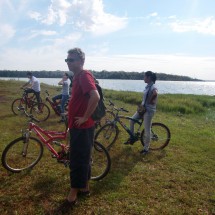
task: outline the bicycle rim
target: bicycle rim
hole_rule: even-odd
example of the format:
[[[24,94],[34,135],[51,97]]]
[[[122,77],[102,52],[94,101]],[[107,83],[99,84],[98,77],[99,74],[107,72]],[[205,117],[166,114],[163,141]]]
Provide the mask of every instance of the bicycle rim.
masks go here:
[[[38,110],[38,105],[36,102],[32,107],[30,112],[37,120],[41,121],[45,121],[49,118],[50,114],[50,110],[48,106],[47,105],[43,103],[39,103],[39,108]]]
[[[165,148],[169,143],[171,136],[169,128],[165,125],[161,123],[152,123],[151,132],[150,146],[150,150],[157,150]],[[144,131],[143,129],[141,136],[141,141],[144,146]]]
[[[108,110],[107,109],[105,116],[101,119],[99,124],[100,126],[101,127],[108,123],[109,123],[114,120],[115,116],[114,113]]]
[[[22,99],[20,97],[19,99],[15,99],[12,104],[11,107],[11,109],[14,114],[15,115],[19,115],[24,113],[24,110],[28,109],[27,108],[26,102]]]
[[[102,143],[102,144],[105,148],[109,150],[111,147],[115,142],[118,136],[119,130],[118,132],[118,127],[116,125],[112,124],[107,124],[103,126],[96,132],[95,136],[95,140],[96,140],[101,143]]]
[[[111,160],[109,154],[103,145],[96,141],[94,143],[93,151],[92,149],[91,164],[91,180],[100,180],[106,176],[110,170],[111,164]]]
[[[29,138],[29,142],[27,144],[26,153],[24,153],[24,147],[26,147],[26,143],[23,141],[26,140],[22,137],[16,139],[9,144],[7,146],[3,152],[2,157],[2,165],[8,170],[12,172],[17,173],[22,171],[33,167],[38,163],[41,158],[43,154],[43,146],[41,142],[37,139],[32,137]]]

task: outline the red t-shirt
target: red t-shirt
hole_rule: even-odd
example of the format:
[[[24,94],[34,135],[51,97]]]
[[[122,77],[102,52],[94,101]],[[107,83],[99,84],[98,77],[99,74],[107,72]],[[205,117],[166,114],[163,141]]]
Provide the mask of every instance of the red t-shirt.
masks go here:
[[[95,85],[94,79],[92,75],[89,71],[83,70],[83,71],[79,73],[73,77],[72,91],[71,98],[69,102],[68,111],[68,127],[70,128],[89,128],[93,126],[94,126],[94,122],[92,118],[91,117],[84,123],[80,126],[78,127],[78,126],[74,124],[75,120],[75,117],[83,117],[87,109],[89,98],[89,92],[93,90],[97,90],[96,86]]]

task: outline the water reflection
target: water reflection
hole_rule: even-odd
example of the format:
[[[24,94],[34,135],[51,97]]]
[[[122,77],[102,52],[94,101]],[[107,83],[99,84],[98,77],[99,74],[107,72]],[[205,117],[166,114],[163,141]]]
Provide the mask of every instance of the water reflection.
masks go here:
[[[215,82],[194,82],[186,81],[188,82],[178,81],[158,81],[157,80],[156,85],[158,87],[160,95],[161,94],[168,94],[166,93],[175,94],[187,94],[206,95],[215,95]],[[143,92],[144,89],[146,85],[143,80],[122,80],[98,79],[101,86],[105,89],[109,89],[121,91],[128,91]],[[40,82],[48,84],[57,86],[59,79],[57,78],[39,78]],[[28,79],[26,78],[0,78],[2,80],[7,80],[11,79],[23,81],[28,81]]]

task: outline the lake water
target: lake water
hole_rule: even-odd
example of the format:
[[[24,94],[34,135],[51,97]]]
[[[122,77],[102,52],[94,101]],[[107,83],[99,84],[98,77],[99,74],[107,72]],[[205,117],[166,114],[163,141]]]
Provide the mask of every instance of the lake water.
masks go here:
[[[194,82],[186,81],[188,82],[178,81],[158,81],[157,80],[156,85],[159,91],[159,94],[168,94],[166,93],[175,94],[186,94],[205,95],[215,95],[215,82]],[[146,85],[143,80],[123,80],[103,79],[98,79],[99,82],[102,88],[107,89],[117,90],[120,91],[128,91],[143,92],[144,89]],[[53,78],[39,78],[40,82],[48,84],[57,86],[57,85],[60,80],[60,77],[59,79]],[[9,79],[24,81],[28,81],[28,79],[26,78],[6,78],[0,77],[1,80],[11,80]]]

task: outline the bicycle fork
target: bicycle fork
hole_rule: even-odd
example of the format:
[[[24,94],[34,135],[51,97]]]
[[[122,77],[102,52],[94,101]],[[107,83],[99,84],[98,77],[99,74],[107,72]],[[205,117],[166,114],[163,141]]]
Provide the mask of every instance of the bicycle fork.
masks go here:
[[[30,129],[26,129],[26,131],[22,131],[23,142],[24,144],[23,145],[22,152],[22,156],[25,157],[26,157],[27,153],[27,151],[29,143],[30,133],[32,133],[28,130]]]

